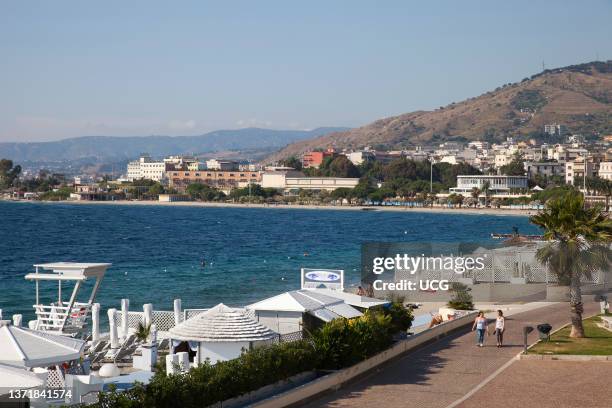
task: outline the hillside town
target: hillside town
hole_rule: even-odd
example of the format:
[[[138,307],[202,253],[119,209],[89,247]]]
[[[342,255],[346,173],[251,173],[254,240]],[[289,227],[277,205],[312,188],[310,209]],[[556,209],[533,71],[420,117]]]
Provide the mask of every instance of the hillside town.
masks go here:
[[[169,202],[198,200],[267,203],[281,203],[285,202],[335,204],[484,207],[521,206],[540,207],[551,189],[573,186],[583,191],[590,201],[607,205],[612,185],[612,136],[606,136],[598,142],[588,142],[579,134],[570,134],[564,124],[545,125],[544,132],[555,140],[563,139],[564,143],[539,143],[535,140],[515,142],[511,137],[501,143],[447,141],[434,146],[419,146],[403,150],[385,150],[368,147],[357,150],[338,150],[333,147],[304,153],[301,157],[293,157],[268,165],[218,159],[202,160],[193,156],[173,156],[157,159],[145,154],[128,164],[124,174],[118,177],[81,175],[69,180],[61,174],[41,173],[34,177],[19,174],[20,167],[5,159],[1,176],[4,199],[70,200],[77,201],[154,200]]]

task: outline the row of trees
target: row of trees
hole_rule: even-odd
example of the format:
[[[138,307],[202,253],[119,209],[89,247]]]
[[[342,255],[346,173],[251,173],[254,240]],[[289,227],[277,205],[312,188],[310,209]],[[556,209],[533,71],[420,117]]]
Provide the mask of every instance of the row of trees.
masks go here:
[[[21,172],[21,168],[19,165],[15,166],[11,160],[6,159],[2,159],[0,162],[0,189],[7,189],[14,186],[16,180]]]

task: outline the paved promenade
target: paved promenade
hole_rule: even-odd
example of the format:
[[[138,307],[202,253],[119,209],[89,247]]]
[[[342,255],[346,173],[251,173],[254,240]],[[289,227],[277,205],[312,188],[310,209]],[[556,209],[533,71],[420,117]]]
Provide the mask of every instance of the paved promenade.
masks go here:
[[[438,341],[405,356],[372,373],[359,381],[309,403],[307,407],[383,407],[445,408],[459,400],[512,359],[522,348],[522,326],[549,322],[555,329],[569,323],[569,304],[555,304],[530,311],[519,313],[506,318],[505,348],[496,348],[494,336],[486,338],[485,348],[475,346],[475,334],[466,329]],[[487,393],[490,397],[488,402],[482,401],[475,405],[471,403],[469,398],[459,406],[489,406],[496,395]],[[591,315],[599,311],[599,305],[592,302],[585,304],[585,315]],[[522,388],[506,389],[506,395],[521,394]],[[538,339],[535,331],[529,337],[529,342],[533,343]],[[522,406],[507,402],[494,406]],[[538,407],[549,406],[538,403]],[[555,408],[559,408],[563,405],[555,404]]]
[[[535,361],[527,360],[522,360],[515,362],[490,382],[462,403],[456,408],[505,408],[510,406],[514,407],[563,408],[612,408],[612,389],[611,385],[612,371],[612,362]]]

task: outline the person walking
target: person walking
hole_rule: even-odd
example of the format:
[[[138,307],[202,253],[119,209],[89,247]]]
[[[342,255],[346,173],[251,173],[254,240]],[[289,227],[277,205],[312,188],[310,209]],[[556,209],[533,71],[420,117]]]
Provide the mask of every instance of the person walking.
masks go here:
[[[497,347],[503,347],[503,336],[505,329],[505,318],[504,318],[502,310],[498,310],[497,312],[498,314],[495,325],[495,332],[497,343]]]
[[[476,330],[477,345],[483,348],[484,344],[484,337],[486,330],[488,335],[488,329],[487,320],[484,316],[484,312],[479,312],[479,313],[474,322],[472,329],[472,331]]]

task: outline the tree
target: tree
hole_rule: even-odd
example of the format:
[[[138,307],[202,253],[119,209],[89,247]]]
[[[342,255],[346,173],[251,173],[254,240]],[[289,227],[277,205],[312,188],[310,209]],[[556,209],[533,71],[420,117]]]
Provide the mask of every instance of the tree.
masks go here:
[[[471,191],[471,197],[475,200],[473,201],[477,204],[479,203],[479,199],[481,192],[481,191],[478,187],[474,187]]]
[[[0,189],[4,189],[12,187],[15,181],[21,172],[21,165],[13,166],[13,161],[8,159],[2,159],[0,162]]]
[[[569,191],[559,198],[549,200],[545,209],[529,219],[532,223],[544,229],[544,239],[549,242],[537,251],[537,258],[557,275],[559,282],[563,284],[569,284],[570,306],[570,314],[572,326],[570,337],[585,337],[582,322],[583,307],[580,281],[582,277],[590,278],[591,274],[600,270],[607,271],[612,261],[612,253],[609,247],[612,240],[612,222],[599,207],[591,208],[584,208],[584,198],[578,191]]]
[[[524,163],[524,159],[522,153],[516,152],[513,157],[512,161],[505,165],[500,167],[500,170],[503,175],[518,176],[522,176],[525,174]]]
[[[485,203],[484,201],[485,207],[488,205],[488,194],[490,191],[490,182],[486,181],[485,183],[484,181],[481,191],[484,193],[485,197]]]
[[[186,193],[190,195],[192,199],[197,199],[205,201],[215,201],[222,200],[227,196],[221,191],[201,183],[190,183],[186,189]]]
[[[293,156],[286,159],[280,161],[279,164],[282,166],[294,168],[296,170],[302,170],[302,163],[299,159],[294,156]]]
[[[328,165],[326,175],[333,177],[355,178],[360,176],[359,169],[345,156],[338,156],[331,161]]]
[[[148,189],[147,194],[151,196],[156,197],[165,192],[164,186],[160,183],[155,183]]]

